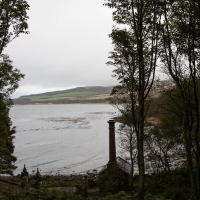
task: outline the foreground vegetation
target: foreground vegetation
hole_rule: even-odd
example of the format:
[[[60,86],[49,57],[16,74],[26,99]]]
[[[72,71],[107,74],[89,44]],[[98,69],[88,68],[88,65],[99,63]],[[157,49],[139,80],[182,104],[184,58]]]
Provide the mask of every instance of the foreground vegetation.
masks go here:
[[[134,187],[133,191],[129,191],[119,190],[114,193],[106,192],[108,193],[101,193],[96,190],[91,191],[87,186],[84,180],[66,181],[66,186],[68,186],[61,189],[62,185],[61,181],[48,179],[43,182],[42,186],[38,189],[34,189],[34,179],[32,176],[30,179],[29,187],[22,189],[21,187],[21,183],[19,178],[14,178],[12,179],[20,185],[12,185],[0,181],[0,199],[3,200],[52,200],[72,200],[70,199],[79,200],[85,199],[94,200],[128,200],[126,199],[136,200],[138,195],[137,190],[137,186]],[[176,170],[169,173],[164,172],[150,176],[146,176],[147,182],[145,186],[145,200],[186,200],[190,199],[190,188],[188,182],[188,173],[184,170]],[[76,186],[76,190],[69,191],[67,188],[69,187],[73,187]],[[114,182],[108,185],[108,189],[113,186]],[[137,177],[134,178],[137,179]]]
[[[168,141],[170,146],[179,146],[179,141],[174,141],[173,135],[180,139],[185,155],[184,155],[187,165],[191,190],[191,200],[200,200],[200,108],[199,104],[200,100],[200,86],[199,82],[200,78],[200,34],[199,30],[200,22],[200,0],[177,0],[173,1],[167,0],[105,0],[105,5],[113,10],[112,16],[115,24],[110,35],[114,49],[110,52],[108,64],[114,67],[113,74],[121,84],[113,89],[112,94],[114,97],[112,103],[119,111],[123,119],[124,126],[122,132],[128,136],[127,145],[133,172],[134,168],[134,162],[136,159],[139,175],[138,200],[144,200],[145,191],[146,153],[146,144],[152,153],[148,160],[153,164],[152,159],[157,158],[157,166],[161,165],[164,170],[169,172],[171,162],[166,154]],[[171,122],[167,125],[163,119],[159,117],[159,123],[151,131],[151,128],[146,129],[145,124],[148,112],[152,100],[150,93],[159,83],[156,79],[156,72],[161,69],[166,75],[173,88],[168,94],[168,99],[172,102],[165,107],[166,113],[171,116]],[[157,138],[158,135],[162,144],[157,140],[157,147],[162,145],[162,148],[155,148],[154,142]],[[170,124],[173,125],[171,130]]]

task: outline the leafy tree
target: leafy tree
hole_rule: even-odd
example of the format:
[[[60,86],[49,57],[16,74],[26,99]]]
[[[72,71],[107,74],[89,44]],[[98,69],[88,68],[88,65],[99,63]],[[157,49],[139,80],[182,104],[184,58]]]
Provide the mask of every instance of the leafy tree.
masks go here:
[[[24,74],[21,73],[20,70],[16,69],[12,64],[12,62],[7,55],[2,55],[2,60],[0,60],[0,97],[1,101],[7,102],[6,103],[9,108],[12,104],[12,100],[10,98],[11,94],[19,87],[19,82],[21,78],[24,78]]]
[[[27,15],[27,11],[29,7],[28,3],[24,0],[1,0],[0,3],[0,56],[7,45],[10,42],[17,37],[22,33],[29,33],[27,32],[28,26],[27,21],[28,17]]]
[[[13,141],[14,137],[13,135],[15,132],[15,127],[11,128],[12,125],[11,120],[8,115],[9,110],[6,105],[5,102],[1,101],[0,102],[0,174],[6,174],[13,175],[13,170],[17,168],[16,167],[14,164],[15,160],[16,162],[16,158],[17,157],[13,156],[14,148]]]
[[[180,168],[185,164],[185,157],[183,145],[179,127],[175,125],[174,126],[174,121],[172,120],[171,115],[166,115],[168,116],[163,117],[162,121],[161,121],[149,131],[149,133],[145,135],[145,145],[146,159],[150,165],[150,173],[152,169],[154,173],[159,173],[162,171],[169,172],[173,169]]]
[[[12,123],[10,118],[9,115],[10,106],[12,105],[12,101],[10,98],[10,96],[15,90],[19,85],[19,80],[25,76],[18,70],[13,68],[12,61],[10,61],[8,56],[4,55],[2,55],[3,60],[0,63],[0,92],[1,90],[0,97],[0,174],[8,174],[12,175],[13,171],[16,167],[14,164],[15,160],[16,162],[16,158],[17,157],[13,156],[14,148],[13,142],[15,130],[15,127],[12,127]]]
[[[137,166],[137,145],[136,134],[135,134],[133,126],[130,125],[132,124],[125,124],[125,122],[124,122],[119,125],[119,130],[120,136],[119,134],[120,143],[121,153],[125,155],[126,159],[126,160],[130,161],[131,165],[131,168],[129,182],[130,188],[132,191],[133,187],[133,180],[134,168],[136,164]]]
[[[114,71],[114,76],[121,82],[122,86],[127,92],[128,99],[126,101],[123,105],[123,113],[131,114],[132,125],[136,134],[137,140],[138,157],[139,179],[139,194],[138,199],[144,199],[144,175],[145,171],[144,162],[144,123],[147,110],[146,104],[150,90],[154,81],[157,58],[158,46],[159,26],[161,19],[159,1],[151,0],[105,0],[105,5],[111,8],[115,9],[113,13],[113,20],[118,24],[125,25],[126,28],[122,29],[114,27],[110,36],[113,42],[114,50],[109,57],[112,61],[107,63],[116,67]]]
[[[18,88],[20,79],[25,77],[19,70],[14,68],[11,61],[8,56],[3,54],[3,51],[7,44],[17,37],[22,33],[28,33],[27,30],[28,27],[27,22],[28,17],[26,12],[29,8],[29,6],[25,0],[1,0],[0,3],[0,174],[8,174],[12,175],[13,171],[16,167],[14,163],[17,157],[13,156],[14,149],[13,140],[15,131],[15,127],[12,127],[12,123],[9,114],[10,107],[12,106],[11,94]]]
[[[163,49],[160,53],[161,60],[164,65],[165,70],[175,83],[180,97],[181,117],[182,134],[186,151],[188,167],[191,185],[191,199],[200,199],[200,145],[199,136],[200,126],[199,91],[199,78],[200,73],[199,69],[200,37],[199,26],[200,22],[199,13],[199,1],[170,1],[164,0],[163,9],[163,18],[162,41],[162,45]]]

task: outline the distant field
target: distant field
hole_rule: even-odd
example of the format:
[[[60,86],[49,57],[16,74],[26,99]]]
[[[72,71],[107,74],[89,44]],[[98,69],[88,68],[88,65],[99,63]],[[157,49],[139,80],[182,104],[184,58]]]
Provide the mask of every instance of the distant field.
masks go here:
[[[13,99],[15,105],[16,104],[26,104],[45,103],[94,103],[99,103],[106,102],[110,95],[112,87],[107,87],[96,86],[92,87],[80,87],[62,91],[58,91],[50,92],[39,94],[24,96],[20,97],[16,99]]]
[[[99,94],[94,92],[90,92],[84,91],[86,92],[75,92],[63,94],[61,94],[53,96],[31,96],[29,97],[30,101],[40,101],[51,100],[66,99],[71,99],[69,100],[75,99],[86,98],[90,97],[94,97],[94,96]]]

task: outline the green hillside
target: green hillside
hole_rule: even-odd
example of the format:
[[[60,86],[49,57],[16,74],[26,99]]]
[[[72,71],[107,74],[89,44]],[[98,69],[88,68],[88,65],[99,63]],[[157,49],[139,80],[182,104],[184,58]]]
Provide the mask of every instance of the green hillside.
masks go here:
[[[108,99],[112,89],[112,87],[92,86],[88,87],[79,87],[71,89],[66,90],[49,92],[24,96],[22,96],[16,99],[13,99],[15,105],[20,104],[45,104],[50,103],[54,104],[63,103],[103,103],[107,102]]]

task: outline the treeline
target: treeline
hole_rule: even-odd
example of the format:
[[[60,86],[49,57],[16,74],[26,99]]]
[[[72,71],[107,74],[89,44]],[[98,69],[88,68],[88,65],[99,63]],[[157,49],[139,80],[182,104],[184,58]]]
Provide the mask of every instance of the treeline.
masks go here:
[[[51,100],[35,101],[31,101],[27,98],[20,98],[18,99],[14,99],[13,101],[15,105],[24,105],[41,104],[76,104],[80,103],[79,104],[100,103],[108,103],[109,99],[110,98],[98,99],[93,99],[89,100],[85,99],[81,100],[82,99],[72,100],[65,99]]]
[[[199,86],[200,75],[200,2],[196,0],[136,0],[105,0],[105,5],[113,10],[113,18],[115,25],[110,35],[113,46],[113,50],[110,54],[107,64],[116,67],[113,71],[113,76],[119,80],[120,85],[113,88],[112,93],[113,97],[111,103],[120,111],[123,122],[121,129],[122,134],[126,137],[121,141],[127,141],[123,144],[129,153],[129,157],[132,167],[132,175],[134,171],[134,164],[137,163],[139,176],[138,191],[138,199],[143,200],[145,193],[145,174],[147,171],[147,163],[151,162],[155,164],[154,168],[156,173],[163,171],[169,172],[172,170],[170,158],[177,157],[182,160],[178,149],[181,147],[186,162],[184,166],[187,168],[190,186],[190,199],[195,200],[200,199],[200,143],[199,139],[200,133],[200,84]],[[148,120],[147,118],[153,98],[150,93],[157,87],[163,87],[163,91],[166,91],[161,100],[160,105],[162,113],[157,115],[158,118],[157,123],[152,126],[146,126]],[[157,77],[158,72],[163,73],[169,78],[165,81],[172,83],[167,85],[161,83]],[[169,152],[174,155],[169,157],[168,151],[169,147],[173,147]],[[150,151],[151,155],[147,156]]]
[[[14,155],[14,146],[13,142],[15,131],[15,127],[12,126],[12,122],[9,116],[9,112],[13,102],[12,103],[11,96],[13,92],[19,87],[19,81],[25,76],[20,71],[13,66],[13,63],[10,59],[8,55],[4,54],[4,51],[7,45],[14,39],[23,33],[27,33],[28,26],[27,21],[28,18],[27,13],[29,6],[26,1],[22,0],[1,0],[0,3],[0,175],[4,174],[11,175],[13,174],[14,169],[16,169],[15,162],[17,159]]]

